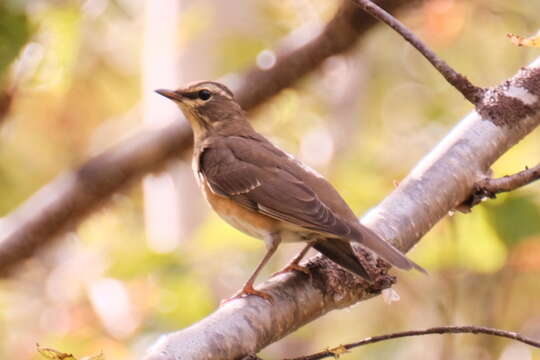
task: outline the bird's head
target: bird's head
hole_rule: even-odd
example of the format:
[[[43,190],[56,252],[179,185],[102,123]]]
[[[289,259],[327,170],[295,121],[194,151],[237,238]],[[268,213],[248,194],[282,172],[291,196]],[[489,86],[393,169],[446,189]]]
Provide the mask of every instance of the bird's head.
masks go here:
[[[203,81],[190,84],[183,88],[175,90],[160,89],[155,92],[170,99],[178,105],[191,124],[196,137],[206,134],[214,130],[226,127],[233,122],[244,121],[244,112],[235,100],[232,92],[224,85],[220,83],[208,81]]]

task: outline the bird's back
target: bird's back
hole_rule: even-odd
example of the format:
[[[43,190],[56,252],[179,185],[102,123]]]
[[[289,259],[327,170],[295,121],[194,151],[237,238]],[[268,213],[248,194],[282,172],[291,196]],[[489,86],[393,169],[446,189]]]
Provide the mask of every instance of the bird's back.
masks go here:
[[[224,143],[229,143],[228,148],[232,150],[230,155],[241,161],[256,165],[261,168],[270,169],[278,169],[289,174],[303,184],[316,195],[321,202],[334,214],[341,219],[347,222],[357,223],[358,221],[354,213],[345,201],[332,185],[321,175],[313,169],[299,161],[292,155],[284,151],[253,130],[240,136],[235,136],[208,138],[201,148],[215,146],[217,142],[222,142],[216,148],[224,148]]]

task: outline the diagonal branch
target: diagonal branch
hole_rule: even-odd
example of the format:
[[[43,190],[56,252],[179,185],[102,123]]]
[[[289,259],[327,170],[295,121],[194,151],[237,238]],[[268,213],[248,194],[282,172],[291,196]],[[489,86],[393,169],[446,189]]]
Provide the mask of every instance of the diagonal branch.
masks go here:
[[[331,357],[335,358],[351,349],[365,345],[398,338],[436,334],[440,335],[449,334],[460,334],[465,333],[478,334],[482,334],[506,338],[518,341],[540,349],[540,342],[517,333],[493,328],[477,326],[443,326],[441,327],[435,327],[422,330],[416,330],[406,331],[370,337],[357,342],[343,345],[314,354],[285,360],[318,360]]]
[[[467,116],[425,157],[386,199],[363,218],[365,224],[403,251],[408,250],[443,217],[469,197],[475,183],[484,177],[491,165],[505,152],[540,124],[540,58],[535,62],[501,85],[487,92],[478,109]],[[273,278],[263,284],[261,290],[270,293],[274,299],[273,305],[255,296],[233,301],[221,307],[208,317],[185,329],[163,336],[147,354],[144,360],[164,360],[183,359],[200,360],[237,359],[256,352],[330,311],[348,306],[376,295],[381,289],[390,285],[391,281],[370,285],[334,265],[328,260],[318,256],[309,260],[310,276],[295,273]]]
[[[89,160],[76,170],[60,176],[44,187],[9,216],[3,220],[0,238],[0,273],[4,275],[22,260],[28,258],[58,235],[81,220],[110,198],[115,192],[146,173],[156,170],[167,161],[187,152],[191,149],[192,139],[191,131],[185,123],[178,122],[165,128],[141,134]],[[249,110],[264,102],[284,88],[293,84],[301,78],[315,70],[327,58],[351,49],[362,35],[377,22],[349,1],[345,1],[334,17],[318,36],[305,44],[291,50],[278,52],[276,64],[269,70],[254,68],[246,73],[240,86],[236,91],[237,98],[244,109]],[[397,10],[420,1],[398,0],[380,0],[381,4],[390,9]]]
[[[351,0],[367,12],[388,25],[397,32],[423,55],[451,85],[455,87],[463,96],[473,104],[477,105],[482,98],[484,90],[474,85],[464,76],[453,69],[442,59],[435,53],[419,38],[404,25],[389,13],[376,4],[369,0]]]

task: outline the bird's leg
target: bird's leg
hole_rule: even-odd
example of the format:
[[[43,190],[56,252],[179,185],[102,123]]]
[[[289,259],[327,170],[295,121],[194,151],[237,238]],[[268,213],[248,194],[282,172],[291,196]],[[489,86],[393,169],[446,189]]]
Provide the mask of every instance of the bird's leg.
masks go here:
[[[310,242],[298,253],[286,267],[279,271],[271,275],[273,276],[271,277],[275,276],[296,270],[297,271],[301,272],[307,275],[309,275],[309,271],[306,267],[299,265],[299,263],[304,257],[310,249],[314,243]]]
[[[260,291],[254,289],[253,285],[255,281],[257,276],[262,269],[273,255],[277,249],[281,241],[280,235],[276,233],[270,233],[265,242],[267,247],[267,251],[265,255],[261,261],[247,281],[246,281],[241,290],[231,297],[222,301],[221,305],[232,300],[245,296],[249,295],[253,295],[258,296],[270,302],[273,300],[271,295],[267,293]]]

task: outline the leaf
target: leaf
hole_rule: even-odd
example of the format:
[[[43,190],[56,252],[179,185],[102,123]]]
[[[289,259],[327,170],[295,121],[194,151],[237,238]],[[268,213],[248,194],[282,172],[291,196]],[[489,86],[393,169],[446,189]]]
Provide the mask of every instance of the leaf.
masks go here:
[[[37,351],[44,357],[49,360],[77,360],[72,354],[64,353],[51,348],[46,348],[42,347],[41,348],[39,344],[37,344]]]
[[[41,347],[38,343],[37,345],[37,351],[44,357],[49,360],[77,360],[72,354],[64,353],[54,349]],[[104,353],[99,353],[101,354],[85,357],[80,360],[105,360]]]
[[[334,348],[328,349],[327,350],[328,352],[332,354],[334,358],[338,359],[341,355],[348,353],[349,351],[344,345],[340,345]]]
[[[540,34],[533,36],[525,38],[519,35],[508,33],[507,36],[511,41],[514,45],[518,46],[535,47],[540,47]]]

